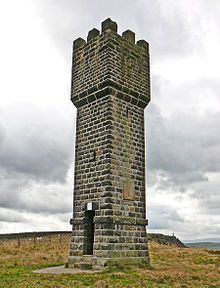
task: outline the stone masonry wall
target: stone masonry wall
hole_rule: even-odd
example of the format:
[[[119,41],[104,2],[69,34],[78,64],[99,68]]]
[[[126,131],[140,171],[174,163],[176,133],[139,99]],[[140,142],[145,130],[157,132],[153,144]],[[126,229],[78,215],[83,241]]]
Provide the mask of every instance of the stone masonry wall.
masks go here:
[[[144,109],[150,100],[150,91],[149,58],[148,43],[143,40],[138,41],[136,45],[134,45],[134,36],[132,31],[128,30],[125,32],[123,37],[117,34],[116,31],[110,29],[106,29],[99,35],[91,39],[86,43],[80,38],[74,42],[72,76],[72,90],[71,97],[73,102],[76,107],[83,105],[101,97],[100,94],[105,93],[104,88],[108,86],[114,87],[121,92],[121,97],[124,97],[126,101],[136,104]],[[125,37],[128,36],[133,36],[131,40]],[[80,40],[82,46],[78,47]]]

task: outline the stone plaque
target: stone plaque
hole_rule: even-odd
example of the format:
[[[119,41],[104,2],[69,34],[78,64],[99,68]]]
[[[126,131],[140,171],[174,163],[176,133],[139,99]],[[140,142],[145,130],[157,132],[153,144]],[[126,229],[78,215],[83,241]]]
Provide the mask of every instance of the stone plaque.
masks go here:
[[[134,200],[134,181],[130,180],[128,180],[124,182],[123,189],[123,199],[128,200]]]

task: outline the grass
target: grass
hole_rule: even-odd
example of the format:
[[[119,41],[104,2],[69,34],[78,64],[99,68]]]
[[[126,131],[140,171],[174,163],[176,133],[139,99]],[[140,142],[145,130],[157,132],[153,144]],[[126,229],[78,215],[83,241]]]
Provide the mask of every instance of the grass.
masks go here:
[[[68,255],[70,236],[62,236],[62,241],[57,237],[53,237],[50,243],[47,237],[43,238],[35,243],[31,240],[22,240],[19,248],[17,241],[13,240],[0,242],[0,287],[8,288],[9,287],[29,288],[36,287],[52,287],[56,288],[63,287],[95,287],[99,288],[122,287],[161,287],[187,288],[195,287],[208,288],[220,287],[220,255],[218,251],[204,249],[178,248],[174,246],[166,246],[155,243],[149,243],[152,269],[140,269],[136,268],[129,270],[124,267],[119,267],[102,272],[91,274],[84,273],[55,275],[51,274],[33,274],[32,270],[66,263]]]

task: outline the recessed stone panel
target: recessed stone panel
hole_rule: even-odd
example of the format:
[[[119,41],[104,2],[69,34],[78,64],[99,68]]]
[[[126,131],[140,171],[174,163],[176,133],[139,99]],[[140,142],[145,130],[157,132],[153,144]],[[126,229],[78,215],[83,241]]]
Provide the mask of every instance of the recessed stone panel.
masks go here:
[[[124,182],[123,189],[123,199],[126,200],[133,200],[135,199],[134,182],[135,181],[129,180],[128,180]]]

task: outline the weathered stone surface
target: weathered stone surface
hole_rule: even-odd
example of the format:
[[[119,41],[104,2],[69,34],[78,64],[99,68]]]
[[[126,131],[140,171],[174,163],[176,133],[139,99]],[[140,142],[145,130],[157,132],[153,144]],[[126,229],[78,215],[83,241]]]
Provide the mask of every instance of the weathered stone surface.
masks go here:
[[[98,29],[94,28],[95,29],[90,30],[87,37],[87,42],[93,39],[98,36],[99,36],[100,32]]]
[[[107,19],[106,20],[102,22],[102,32],[105,32],[107,30],[111,30],[117,32],[117,23],[113,21],[109,18]]]
[[[74,48],[73,57],[71,100],[77,108],[77,115],[75,159],[74,202],[72,223],[73,227],[70,249],[69,266],[75,267],[80,264],[88,263],[94,266],[125,262],[140,265],[149,263],[146,229],[147,224],[145,206],[145,151],[144,128],[144,109],[150,100],[149,54],[144,41],[135,45],[134,33],[128,30],[123,33],[123,37],[117,34],[117,24],[109,19],[102,23],[102,34],[98,35],[98,31],[90,30],[87,44],[81,41],[76,42],[77,49]]]
[[[123,198],[126,200],[134,200],[135,196],[134,182],[132,180],[128,180],[124,182],[123,191]]]
[[[73,49],[75,49],[75,50],[81,47],[83,47],[86,43],[86,41],[84,39],[80,38],[76,39],[73,43]]]
[[[135,33],[134,32],[130,30],[126,30],[126,31],[122,33],[122,37],[123,37],[129,42],[134,45],[135,43]]]
[[[136,45],[131,45],[132,31],[126,30],[123,37],[115,33],[107,32],[97,37],[90,43],[89,41],[86,45],[84,40],[79,38],[77,46],[82,45],[83,49],[74,49],[73,54],[72,81],[72,86],[71,97],[72,101],[77,108],[105,96],[104,92],[106,87],[110,87],[114,88],[111,93],[121,99],[143,108],[146,107],[150,100],[150,81],[148,43],[143,40],[138,41]]]
[[[137,45],[141,47],[143,47],[143,48],[148,50],[149,49],[149,45],[148,42],[147,42],[144,40],[139,40],[138,42],[137,40]]]

